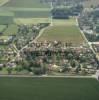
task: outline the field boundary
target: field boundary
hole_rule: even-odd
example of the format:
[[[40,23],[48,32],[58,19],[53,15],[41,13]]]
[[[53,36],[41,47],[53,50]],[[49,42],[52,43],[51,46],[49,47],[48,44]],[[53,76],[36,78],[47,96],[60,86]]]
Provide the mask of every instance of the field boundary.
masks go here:
[[[10,1],[8,0],[6,0],[0,4],[0,7],[7,3],[8,2]]]
[[[67,76],[69,75],[65,76],[60,76],[56,75],[58,76],[48,75],[42,75],[38,76],[24,75],[0,75],[0,77],[10,77],[14,78],[12,77],[21,78],[89,78],[96,79],[96,77],[92,75],[93,76]]]

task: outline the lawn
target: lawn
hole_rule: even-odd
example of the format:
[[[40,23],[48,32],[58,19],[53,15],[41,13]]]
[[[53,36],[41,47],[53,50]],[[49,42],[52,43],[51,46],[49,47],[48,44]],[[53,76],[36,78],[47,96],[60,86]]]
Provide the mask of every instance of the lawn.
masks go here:
[[[40,2],[42,0],[11,0],[3,6],[8,7],[15,7],[28,8],[49,8],[51,6],[49,4]]]
[[[83,79],[77,78],[79,79],[67,78],[2,78],[1,76],[0,81],[0,100],[99,100],[99,83],[94,79]]]
[[[13,24],[11,24],[11,26],[10,24],[6,30],[5,30],[3,35],[5,36],[16,35],[16,34],[18,30],[18,26]]]
[[[75,44],[76,43],[80,44],[78,43],[83,43],[84,41],[84,40],[81,34],[79,29],[76,25],[76,23],[75,19],[71,19],[67,20],[53,20],[53,26],[48,26],[50,27],[46,28],[42,35],[38,38],[38,41],[45,41],[45,40],[49,41],[53,41],[57,40],[58,41],[74,43]]]

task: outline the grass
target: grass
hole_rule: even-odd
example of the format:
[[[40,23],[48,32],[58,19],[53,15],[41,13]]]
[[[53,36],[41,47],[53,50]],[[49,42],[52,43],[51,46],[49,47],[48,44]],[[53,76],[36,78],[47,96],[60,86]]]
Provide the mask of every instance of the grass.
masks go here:
[[[85,42],[84,41],[84,40],[80,32],[78,26],[77,28],[75,19],[71,19],[67,20],[54,20],[53,22],[53,26],[50,26],[46,29],[45,30],[42,35],[38,38],[38,41],[45,41],[45,40],[49,41],[53,41],[57,40],[58,41],[74,43],[75,44],[76,43],[77,44]]]
[[[40,0],[11,0],[3,6],[8,7],[15,7],[28,8],[49,8],[50,6],[50,5],[45,3],[41,3]]]
[[[57,26],[58,24],[59,26],[62,25],[70,26],[75,25],[76,21],[75,18],[71,18],[67,20],[62,19],[64,20],[57,19],[59,20],[55,19],[53,21],[53,25]]]
[[[34,10],[36,11],[14,11],[16,19],[17,18],[49,18],[47,17],[51,16],[50,11],[46,10],[48,11],[44,10],[46,11],[40,11]]]
[[[10,37],[6,36],[0,36],[0,39],[5,40],[6,40]]]
[[[6,26],[4,25],[0,25],[0,32],[3,32],[5,30]]]
[[[19,25],[20,24],[29,24],[27,25],[32,24],[45,23],[50,23],[50,19],[48,18],[18,18],[14,19],[14,22]]]
[[[1,76],[0,81],[0,100],[98,100],[99,98],[99,83],[94,79],[81,79],[63,78],[2,78]]]
[[[17,25],[11,24],[11,26],[10,24],[6,30],[5,30],[3,35],[5,36],[16,35],[16,34],[18,30],[18,29]]]
[[[8,2],[10,0],[0,0],[0,6],[1,6]]]
[[[0,10],[0,16],[14,16],[14,13],[9,11]]]

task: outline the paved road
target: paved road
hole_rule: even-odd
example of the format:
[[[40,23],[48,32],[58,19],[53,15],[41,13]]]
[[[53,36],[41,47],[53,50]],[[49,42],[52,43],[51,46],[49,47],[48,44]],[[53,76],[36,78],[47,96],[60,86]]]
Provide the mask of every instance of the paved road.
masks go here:
[[[16,77],[23,78],[21,77],[25,78],[29,77],[28,78],[30,77],[31,78],[97,78],[94,76],[59,76],[49,75],[45,75],[35,76],[23,75],[0,75],[0,77]]]
[[[36,38],[32,41],[27,44],[19,50],[17,50],[16,46],[13,47],[15,47],[17,51],[17,55],[15,57],[15,59],[14,57],[11,61],[7,62],[9,63],[13,61],[18,57],[20,57],[20,53],[26,48],[28,48],[28,44],[32,44],[33,42],[37,41],[37,40],[42,34],[45,30],[46,29],[50,27],[50,26],[47,27],[42,29]]]
[[[76,23],[82,35],[89,47],[96,56],[96,53],[93,48],[92,45],[88,40],[85,35],[83,31],[79,28],[78,19],[76,17]]]

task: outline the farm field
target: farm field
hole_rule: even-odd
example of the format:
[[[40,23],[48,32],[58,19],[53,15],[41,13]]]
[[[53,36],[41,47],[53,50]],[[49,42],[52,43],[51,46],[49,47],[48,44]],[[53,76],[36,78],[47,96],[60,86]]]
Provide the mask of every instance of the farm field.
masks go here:
[[[8,7],[15,7],[28,8],[50,8],[50,4],[40,2],[40,0],[11,0],[3,6]]]
[[[8,26],[8,28],[4,31],[3,36],[4,36],[16,35],[18,29],[17,25],[13,24],[12,24]]]
[[[9,1],[10,0],[0,0],[0,6],[1,6]]]
[[[58,19],[60,20],[55,19],[51,20],[53,21],[53,25],[57,26],[60,25],[58,26],[64,25],[69,26],[76,25],[76,21],[75,18],[71,18],[67,20],[62,19],[64,20]]]
[[[27,25],[32,24],[45,23],[50,23],[50,18],[16,18],[15,17],[14,22],[19,25],[22,24],[29,24]]]
[[[61,20],[63,21],[59,20],[53,20],[53,26],[50,26],[46,29],[45,30],[42,34],[38,39],[38,41],[46,41],[44,40],[51,41],[55,41],[55,40],[64,42],[73,43],[83,43],[84,41],[84,39],[81,34],[78,27],[77,28],[75,19],[70,19],[68,20]]]
[[[8,38],[8,36],[0,36],[0,39],[5,40],[9,39]]]
[[[5,78],[1,77],[0,80],[0,100],[98,100],[99,98],[99,83],[94,79],[84,79],[76,78],[78,79],[68,78]]]
[[[5,25],[0,25],[0,32],[4,31],[6,27]]]
[[[40,11],[37,10],[33,11],[14,11],[15,15],[15,18],[49,18],[47,17],[51,16],[50,11],[45,11],[47,10],[43,11]]]

